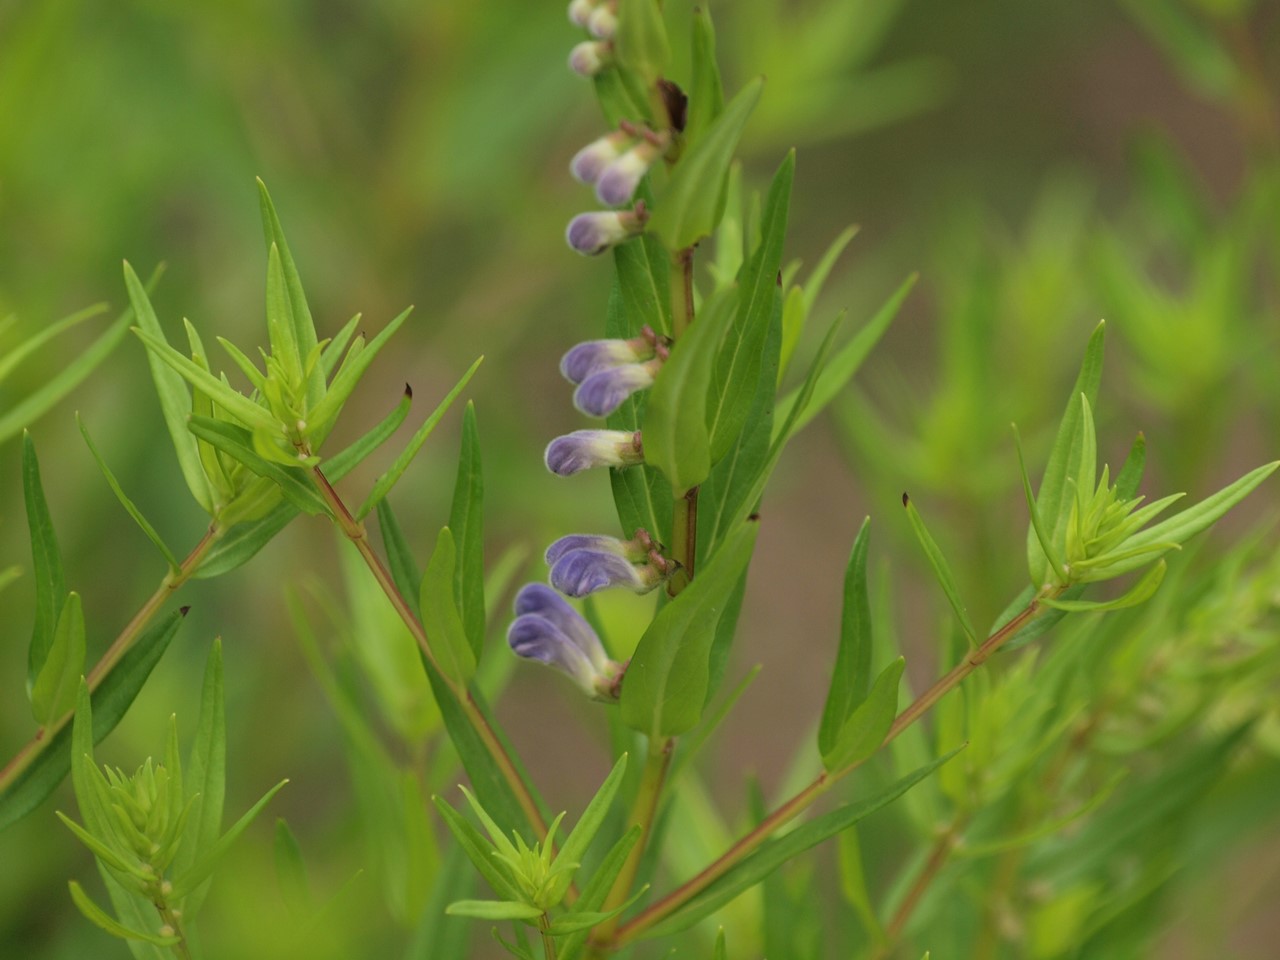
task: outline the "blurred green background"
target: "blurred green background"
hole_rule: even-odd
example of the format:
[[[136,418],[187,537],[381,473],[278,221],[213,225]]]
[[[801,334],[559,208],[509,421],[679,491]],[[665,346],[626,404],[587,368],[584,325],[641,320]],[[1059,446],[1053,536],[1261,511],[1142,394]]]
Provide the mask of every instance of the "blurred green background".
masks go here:
[[[1113,464],[1144,429],[1153,484],[1201,495],[1275,454],[1280,408],[1276,347],[1280,175],[1273,94],[1280,80],[1280,4],[1227,2],[1027,3],[1022,0],[742,0],[712,3],[729,90],[759,72],[769,83],[743,144],[746,182],[758,188],[789,146],[800,149],[788,255],[811,265],[850,222],[862,227],[821,299],[819,325],[842,306],[861,324],[911,270],[922,280],[847,398],[799,439],[771,489],[734,669],[765,665],[706,771],[712,792],[738,817],[744,767],[773,792],[810,728],[834,649],[843,563],[861,517],[871,513],[905,636],[922,638],[908,671],[918,684],[933,675],[944,612],[896,506],[907,488],[949,552],[976,621],[990,621],[1022,585],[1024,515],[1008,423],[1017,420],[1039,464],[1089,333],[1101,316],[1111,323],[1099,442]],[[422,416],[480,353],[487,357],[472,385],[485,456],[489,557],[517,548],[533,559],[554,536],[616,527],[603,478],[554,479],[540,465],[547,440],[581,425],[555,361],[573,342],[600,335],[611,267],[574,256],[561,239],[565,223],[593,200],[566,172],[572,152],[601,132],[589,84],[563,67],[576,36],[558,2],[326,2],[0,0],[0,315],[18,315],[16,339],[94,301],[123,307],[122,257],[144,275],[160,260],[169,266],[152,300],[173,337],[183,317],[248,349],[262,342],[265,265],[254,176],[270,185],[323,336],[360,311],[373,332],[409,303],[418,309],[352,403],[335,439],[352,438],[396,403],[407,380]],[[183,591],[192,611],[178,641],[99,758],[130,767],[161,748],[161,721],[173,710],[189,736],[200,669],[211,637],[225,638],[231,768],[227,810],[240,810],[282,775],[294,781],[269,808],[294,825],[320,897],[334,895],[368,860],[334,716],[304,663],[280,588],[309,583],[343,596],[338,542],[321,523],[303,518],[244,569]],[[83,387],[32,427],[71,584],[84,594],[93,658],[156,586],[164,564],[110,496],[75,428],[77,409],[122,483],[176,549],[193,546],[205,522],[186,494],[158,413],[141,345],[130,337]],[[51,813],[74,805],[68,788],[0,840],[0,957],[60,958],[126,953],[74,913],[64,881],[91,873],[90,858]],[[520,665],[498,710],[555,810],[576,804],[608,766],[605,745],[578,722],[593,715],[557,680]],[[1174,907],[1213,891],[1231,919],[1186,909],[1152,956],[1203,956],[1196,935],[1241,957],[1268,957],[1267,904],[1280,894],[1280,832],[1273,821],[1248,853],[1211,858]],[[226,957],[292,956],[263,817],[222,872],[203,921],[211,954]],[[448,510],[460,418],[452,413],[392,498],[422,556]],[[0,645],[0,752],[7,756],[31,733],[19,689],[32,615],[29,577],[0,593],[6,641]],[[389,921],[372,874],[352,880],[332,956],[398,956],[409,934]],[[0,448],[0,566],[29,565],[16,443]],[[36,387],[93,336],[87,329],[57,342],[5,383],[0,406]],[[1261,521],[1276,497],[1268,486],[1222,526],[1238,535]],[[377,458],[344,485],[361,492],[385,463]],[[677,38],[690,4],[667,3]]]

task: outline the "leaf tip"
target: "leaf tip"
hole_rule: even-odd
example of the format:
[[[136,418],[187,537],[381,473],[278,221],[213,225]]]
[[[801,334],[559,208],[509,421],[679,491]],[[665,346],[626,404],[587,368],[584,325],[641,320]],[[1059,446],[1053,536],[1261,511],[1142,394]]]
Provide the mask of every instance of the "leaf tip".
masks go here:
[[[909,494],[904,491],[901,498],[902,500],[902,504],[904,508],[910,506],[910,501]]]
[[[411,386],[407,381],[404,386],[403,396],[408,399],[412,399],[413,395],[413,391]]]
[[[180,615],[185,618],[185,617],[190,609],[190,605],[185,605],[181,607],[180,606],[179,611]]]

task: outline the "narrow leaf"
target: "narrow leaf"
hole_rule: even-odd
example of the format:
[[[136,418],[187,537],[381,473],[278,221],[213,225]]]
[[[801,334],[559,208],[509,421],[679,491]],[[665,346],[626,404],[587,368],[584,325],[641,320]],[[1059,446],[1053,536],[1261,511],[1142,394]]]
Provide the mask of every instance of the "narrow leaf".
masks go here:
[[[413,310],[411,306],[397,316],[367,344],[358,357],[343,364],[322,398],[311,408],[308,421],[308,429],[317,448],[328,434],[346,402],[376,356],[405,321]]]
[[[643,78],[647,83],[655,80],[663,74],[670,55],[668,40],[660,6],[655,0],[627,0],[618,7],[618,22],[613,42],[617,61]]]
[[[273,848],[277,879],[286,908],[298,919],[304,919],[313,912],[314,907],[300,847],[295,836],[283,818],[277,818]]]
[[[688,117],[684,133],[688,143],[693,144],[699,140],[703,133],[720,114],[724,106],[722,83],[715,51],[715,32],[709,12],[704,7],[698,7],[693,10],[692,31],[692,81],[690,85]]]
[[[519,896],[518,887],[508,875],[505,867],[496,857],[492,846],[469,821],[442,798],[437,796],[432,799],[447,827],[478,871],[498,896],[510,899]]]
[[[1146,445],[1144,436],[1140,431],[1132,444],[1128,455],[1116,479],[1116,492],[1119,500],[1126,501],[1134,498],[1137,494],[1143,476],[1145,465]]]
[[[69,881],[68,885],[72,900],[84,916],[91,922],[113,936],[127,940],[142,941],[161,946],[172,946],[179,943],[182,938],[140,931],[124,926],[109,915],[90,898],[76,881]]]
[[[748,564],[759,527],[754,523],[746,523],[729,535],[715,557],[679,596],[662,608],[640,640],[628,668],[621,701],[622,719],[627,725],[654,738],[680,734],[694,727],[702,716],[709,681],[708,654],[723,607]]]
[[[469,401],[464,412],[461,447],[450,515],[449,527],[455,539],[457,558],[454,574],[454,597],[470,647],[477,662],[481,659],[485,629],[483,533],[483,474],[474,403]]]
[[[41,480],[38,459],[30,433],[24,432],[22,466],[24,497],[31,545],[35,586],[35,622],[28,652],[27,687],[29,692],[48,657],[67,592],[61,556]]]
[[[196,734],[187,758],[186,797],[192,804],[187,827],[172,867],[173,873],[179,875],[187,870],[216,843],[220,833],[225,797],[226,763],[226,732],[221,638],[215,638],[210,648],[203,677]],[[206,885],[192,891],[183,907],[188,916],[195,916],[208,889]]]
[[[1104,611],[1118,610],[1138,605],[1149,599],[1154,595],[1165,575],[1167,566],[1164,560],[1158,560],[1124,595],[1108,601],[1094,601],[1042,598],[1041,603],[1051,608],[1067,612]]]
[[[181,899],[190,893],[210,876],[233,843],[257,816],[274,795],[288,783],[288,779],[283,779],[275,785],[228,829],[226,833],[185,872],[174,880],[173,899]]]
[[[962,629],[971,644],[977,646],[979,639],[969,619],[949,566],[940,549],[928,531],[918,511],[908,495],[904,493],[903,502],[909,522]]]
[[[468,640],[454,597],[454,579],[457,560],[455,542],[450,528],[446,526],[441,530],[421,584],[419,594],[423,623],[433,655],[440,670],[455,685],[464,686],[474,674],[476,667],[475,654]]]
[[[37,724],[43,729],[72,709],[85,664],[85,626],[81,600],[78,593],[71,591],[64,602],[47,657],[32,686],[31,695],[32,713]]]
[[[451,903],[446,909],[446,914],[488,920],[509,920],[534,919],[542,915],[543,911],[539,908],[528,904],[516,901],[462,900]]]
[[[738,141],[763,89],[763,78],[756,78],[745,86],[710,125],[700,139],[681,160],[662,194],[647,227],[672,251],[685,249],[716,230],[723,208],[725,179]]]
[[[274,246],[277,250],[292,324],[292,338],[300,358],[309,357],[317,345],[317,336],[293,256],[288,245],[279,219],[264,182],[258,178],[260,204],[265,238],[268,249]],[[324,393],[323,369],[319,366],[309,375],[306,396],[309,405],[316,403]],[[347,327],[353,328],[357,321],[353,320]]]
[[[819,729],[818,743],[820,755],[827,756],[835,747],[837,739],[851,714],[866,698],[870,683],[872,627],[869,594],[867,584],[867,558],[870,538],[868,517],[864,521],[856,537],[846,569],[839,641],[835,663]]]
[[[853,711],[836,735],[833,747],[822,755],[824,766],[828,771],[837,772],[862,762],[876,752],[882,744],[897,714],[899,687],[905,663],[903,658],[899,657],[888,665],[880,674],[865,700]]]
[[[628,755],[624,753],[619,758],[566,839],[557,856],[568,863],[581,863],[592,841],[602,825],[622,782],[627,766]]]

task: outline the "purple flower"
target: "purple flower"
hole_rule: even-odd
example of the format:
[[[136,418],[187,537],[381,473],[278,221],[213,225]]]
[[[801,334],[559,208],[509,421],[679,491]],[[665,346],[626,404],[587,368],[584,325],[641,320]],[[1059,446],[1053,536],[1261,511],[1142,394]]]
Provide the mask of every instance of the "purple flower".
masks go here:
[[[641,180],[666,147],[663,143],[643,139],[606,166],[599,174],[596,183],[596,195],[601,202],[611,206],[617,206],[630,202]]]
[[[557,475],[567,477],[589,468],[602,466],[615,467],[626,467],[644,462],[640,432],[605,430],[579,430],[553,440],[546,449],[544,457],[547,468]]]
[[[582,76],[592,77],[605,68],[611,60],[611,47],[607,41],[594,40],[580,42],[572,49],[568,59],[568,63],[571,69]]]
[[[560,372],[571,383],[580,384],[592,374],[602,370],[649,360],[655,356],[657,340],[642,336],[631,339],[607,339],[588,341],[576,345],[563,356],[560,365]]]
[[[627,560],[630,563],[645,562],[652,545],[647,535],[627,542],[614,537],[602,535],[572,534],[560,538],[552,543],[547,549],[544,556],[545,562],[552,567],[566,554],[580,550],[587,550],[598,553],[609,553]]]
[[[595,183],[603,170],[624,154],[634,138],[626,132],[619,130],[597,139],[577,152],[570,162],[570,171],[574,178],[583,183]]]
[[[647,215],[642,206],[638,205],[635,210],[589,212],[581,214],[573,218],[566,230],[566,239],[570,247],[583,255],[594,256],[621,243],[642,232]]]
[[[629,364],[597,370],[586,377],[574,392],[573,403],[578,410],[589,416],[604,417],[612,413],[633,393],[651,386],[662,364],[660,356],[644,363]]]
[[[586,28],[589,20],[596,7],[598,0],[572,0],[568,7],[568,17],[571,23],[579,27]]]
[[[508,629],[508,643],[517,655],[553,666],[568,674],[580,687],[593,696],[604,699],[616,698],[615,690],[623,669],[621,664],[609,659],[599,639],[588,623],[549,587],[536,583],[527,585],[518,592],[514,607],[516,618]]]
[[[572,549],[562,554],[551,567],[550,578],[552,585],[561,592],[572,597],[582,597],[599,590],[615,586],[624,587],[636,593],[646,593],[658,586],[664,580],[664,573],[652,564],[634,564],[625,557],[611,551],[587,549]]]

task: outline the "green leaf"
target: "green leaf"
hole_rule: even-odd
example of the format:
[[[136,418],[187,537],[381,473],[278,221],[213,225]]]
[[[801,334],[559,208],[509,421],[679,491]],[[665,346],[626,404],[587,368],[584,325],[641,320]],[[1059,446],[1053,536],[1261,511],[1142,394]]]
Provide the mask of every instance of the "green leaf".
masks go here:
[[[864,701],[853,710],[838,732],[831,749],[822,753],[824,767],[831,772],[837,772],[858,764],[872,755],[880,748],[897,715],[899,687],[906,660],[900,657],[888,665],[881,673]]]
[[[454,597],[470,647],[477,662],[481,659],[485,629],[483,530],[483,474],[474,403],[469,401],[464,412],[461,447],[450,515],[449,528],[454,535],[457,548],[457,561],[454,574]]]
[[[903,502],[909,522],[962,629],[969,641],[975,646],[979,643],[979,639],[969,619],[949,566],[936,543],[928,531],[918,511],[908,495],[903,493]]]
[[[16,369],[20,368],[28,358],[42,346],[60,334],[90,319],[100,316],[106,312],[107,306],[101,303],[80,310],[41,329],[14,347],[7,349],[0,358],[0,382],[4,381]],[[16,317],[8,316],[0,324],[0,332],[4,332],[15,321]]]
[[[722,84],[715,51],[715,32],[710,15],[705,8],[694,8],[692,23],[692,80],[690,86],[688,115],[684,135],[689,144],[696,143],[722,111],[724,104]]]
[[[455,601],[454,582],[456,563],[456,546],[451,530],[446,526],[441,529],[419,590],[420,605],[423,623],[433,655],[442,674],[457,686],[465,686],[475,672],[477,664],[475,654],[469,642]]]
[[[1030,521],[1030,529],[1036,537],[1043,554],[1048,560],[1046,571],[1058,583],[1065,583],[1066,575],[1063,563],[1053,542],[1035,498],[1025,464],[1020,435],[1016,425],[1012,425],[1021,478]],[[1032,586],[1029,590],[1034,594],[1036,587]]]
[[[617,306],[625,315],[625,333],[620,331],[616,334],[623,337],[634,337],[647,325],[660,334],[670,335],[672,331],[670,283],[670,258],[660,241],[646,233],[633,241],[613,247],[613,252],[619,298]],[[613,336],[615,332],[611,331],[605,335]]]
[[[542,915],[543,911],[537,907],[517,901],[462,900],[451,903],[446,909],[446,914],[488,920],[507,920],[534,919]]]
[[[177,572],[180,563],[151,524],[127,495],[94,444],[81,417],[77,411],[76,420],[85,442],[103,474],[109,486],[121,504],[161,553],[169,565],[171,571]]]
[[[1137,554],[1136,552],[1163,544],[1181,544],[1211,525],[1251,492],[1280,466],[1280,461],[1274,461],[1255,469],[1213,495],[1154,526],[1133,535],[1108,553],[1120,556],[1114,563],[1106,563],[1106,555],[1092,559],[1099,566],[1094,576],[1114,577],[1142,566],[1154,559],[1154,553]]]
[[[1146,445],[1144,436],[1140,431],[1132,444],[1128,455],[1121,469],[1116,478],[1116,496],[1121,501],[1126,501],[1134,498],[1140,486],[1145,466]]]
[[[762,92],[764,78],[756,78],[746,85],[707,129],[701,138],[680,161],[670,179],[647,228],[661,239],[669,250],[676,251],[689,247],[715,230],[723,210],[725,178],[741,133]]]
[[[307,432],[313,439],[313,447],[318,448],[335,423],[343,407],[368,368],[381,350],[409,316],[414,308],[410,307],[397,316],[353,359],[350,353],[339,369],[322,398],[309,411]]]
[[[270,800],[290,780],[284,779],[277,783],[244,814],[206,851],[183,873],[176,876],[173,887],[173,899],[181,899],[188,895],[203,883],[213,872],[230,847],[256,817]]]
[[[918,274],[913,273],[904,280],[894,293],[868,322],[822,367],[804,408],[797,414],[788,431],[791,436],[802,429],[829,404],[852,379],[870,352],[883,336],[918,279]],[[784,423],[792,417],[802,391],[803,387],[790,391],[777,405],[779,421]]]
[[[711,389],[707,402],[707,429],[710,436],[710,456],[713,463],[727,454],[741,433],[762,375],[765,347],[779,294],[777,277],[780,266],[788,216],[790,193],[794,177],[795,153],[793,149],[787,155],[774,177],[766,202],[761,226],[762,238],[760,246],[742,271],[735,315],[714,362]]]
[[[32,686],[30,698],[34,720],[43,729],[72,709],[75,703],[76,693],[85,666],[85,626],[80,595],[72,591],[66,598],[57,622],[53,640],[44,663]]]
[[[192,416],[189,421],[189,428],[192,433],[242,464],[255,474],[273,481],[293,507],[311,515],[328,515],[328,506],[298,468],[284,466],[261,457],[249,431],[226,421]]]
[[[1164,560],[1160,560],[1149,570],[1123,595],[1108,601],[1091,601],[1064,599],[1042,598],[1040,602],[1045,606],[1066,612],[1107,611],[1123,609],[1141,604],[1153,596],[1164,578],[1167,566]]]
[[[643,833],[643,828],[636,823],[612,846],[589,881],[583,885],[572,911],[565,916],[571,916],[580,911],[598,911],[603,904],[626,863],[631,851]],[[588,939],[588,930],[569,935],[561,949],[558,960],[579,960]]]
[[[466,372],[421,425],[387,471],[377,479],[369,495],[356,513],[356,519],[362,520],[384,499],[398,481],[440,421],[469,382],[483,360],[483,356],[477,358]]]
[[[519,897],[519,888],[508,874],[505,866],[496,856],[492,846],[469,821],[442,798],[436,795],[433,801],[446,825],[475,867],[498,896],[510,899]]]
[[[35,588],[35,621],[28,653],[27,687],[30,692],[49,655],[67,591],[61,556],[41,480],[37,455],[29,433],[24,431],[23,441],[22,469],[24,497],[31,545]]]
[[[707,418],[707,402],[715,356],[725,330],[733,316],[733,302],[727,290],[705,302],[701,315],[675,344],[648,393],[642,434],[646,461],[665,475],[676,499],[707,478],[711,466]]]
[[[266,318],[272,359],[281,365],[288,383],[302,385],[303,358],[299,351],[293,323],[293,313],[284,277],[278,247],[272,241],[268,246],[268,268],[266,286]]]
[[[896,782],[885,790],[865,800],[838,808],[795,829],[781,837],[770,840],[753,854],[744,859],[672,914],[668,919],[645,932],[646,937],[665,936],[687,928],[717,910],[763,880],[777,868],[829,837],[839,833],[897,799],[952,757],[952,753],[936,759]]]
[[[876,945],[888,945],[887,938],[870,898],[857,827],[853,826],[840,833],[837,839],[837,853],[841,892],[845,900],[853,907],[869,938]]]
[[[183,874],[218,841],[224,807],[226,771],[226,731],[221,638],[215,638],[210,648],[203,677],[196,735],[188,753],[185,797],[192,805],[186,829],[172,868],[174,875]],[[195,917],[208,889],[207,883],[192,891],[182,906],[187,917]]]
[[[129,928],[118,922],[108,914],[90,898],[76,881],[69,881],[68,885],[73,902],[85,917],[91,922],[113,936],[127,940],[143,941],[161,946],[172,946],[182,941],[179,936],[164,936],[157,933],[149,933]]]
[[[557,862],[581,864],[590,845],[601,827],[619,789],[627,767],[628,756],[625,752],[619,758],[569,834],[557,855]],[[567,889],[570,875],[566,874],[564,884]]]
[[[277,879],[285,906],[295,918],[305,919],[315,911],[299,843],[284,818],[277,818],[273,848]]]
[[[689,586],[659,612],[640,640],[628,668],[621,699],[622,719],[627,725],[654,738],[677,735],[694,727],[702,716],[709,680],[708,657],[716,626],[724,606],[749,561],[759,527],[754,523],[746,523],[728,536],[710,564],[691,581]]]
[[[10,402],[0,418],[0,442],[7,440],[26,428],[66,396],[92,372],[120,342],[126,334],[133,316],[133,309],[126,309],[92,344],[77,353],[74,359],[58,368],[33,391],[15,402]],[[7,353],[5,360],[10,366],[20,360],[35,347],[40,345],[52,336],[93,315],[95,311],[85,310],[50,326],[46,331],[37,334]]]
[[[1082,406],[1078,398],[1083,394],[1090,404],[1096,404],[1101,378],[1104,350],[1105,322],[1101,322],[1095,329],[1086,348],[1085,355],[1062,419],[1035,499],[1048,541],[1056,546],[1065,542],[1065,533],[1074,500],[1066,478],[1078,476],[1080,463],[1081,445],[1077,437],[1083,429],[1081,422]],[[1028,566],[1033,585],[1038,587],[1047,583],[1050,576],[1050,562],[1033,527],[1027,533]]]
[[[864,521],[855,540],[845,574],[839,643],[828,694],[821,720],[818,737],[819,753],[825,757],[834,749],[839,735],[849,717],[865,700],[870,683],[872,628],[869,594],[867,584],[867,558],[870,537],[868,516]]]
[[[265,240],[269,251],[274,246],[277,252],[284,287],[279,299],[288,307],[288,318],[291,322],[290,338],[300,359],[308,358],[317,345],[317,336],[296,266],[288,245],[279,219],[264,182],[259,178],[258,185]],[[308,406],[314,405],[324,394],[324,371],[320,364],[308,375],[306,395]],[[354,328],[354,319],[348,326]],[[273,352],[277,348],[273,339]]]
[[[655,0],[625,0],[618,6],[618,22],[613,40],[614,54],[619,64],[633,71],[649,83],[662,76],[670,56],[668,40],[660,6]]]
[[[212,495],[199,458],[196,440],[187,429],[187,419],[191,412],[191,397],[180,373],[163,359],[163,355],[152,349],[147,349],[147,358],[159,400],[161,409],[183,476],[192,495],[205,511],[211,513],[213,509]],[[125,282],[139,328],[156,342],[165,343],[164,335],[146,290],[127,261],[123,265]]]
[[[345,324],[334,337],[328,340],[322,350],[319,366],[323,379],[327,379],[337,367],[362,318],[362,314],[357,313]]]

